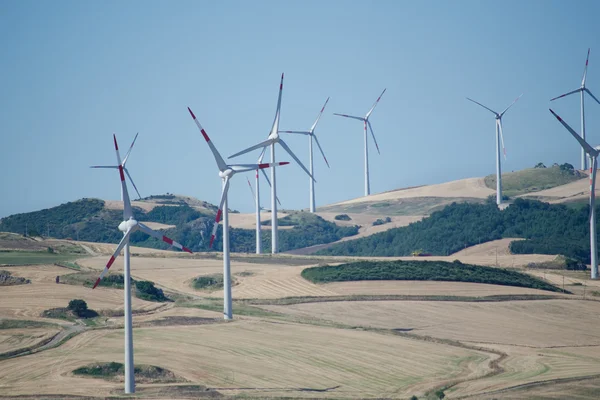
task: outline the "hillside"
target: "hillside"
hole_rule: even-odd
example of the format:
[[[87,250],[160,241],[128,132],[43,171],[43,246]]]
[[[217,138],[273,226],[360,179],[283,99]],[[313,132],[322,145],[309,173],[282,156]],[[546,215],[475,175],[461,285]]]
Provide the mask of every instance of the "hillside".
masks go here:
[[[27,229],[28,236],[45,236],[49,227],[51,238],[66,239],[104,243],[118,243],[123,235],[117,228],[122,219],[121,202],[92,199],[82,199],[48,209],[34,212],[13,215],[0,220],[0,232],[8,232],[24,234]],[[139,221],[147,223],[155,229],[163,229],[166,235],[195,251],[208,251],[208,242],[214,222],[216,206],[192,198],[172,195],[160,195],[133,202],[136,217]],[[279,219],[281,225],[289,228],[280,232],[279,242],[281,251],[285,251],[325,243],[333,242],[358,233],[358,226],[339,226],[316,215],[302,212],[293,212]],[[255,252],[255,230],[232,228],[231,233],[230,249],[235,252]],[[137,231],[131,237],[131,243],[136,246],[167,249],[168,245]],[[262,236],[263,249],[270,248],[270,232],[266,230]],[[221,251],[221,228],[219,228],[213,250]]]
[[[503,194],[510,197],[538,192],[569,184],[583,179],[587,177],[586,173],[575,170],[571,164],[565,164],[560,165],[556,164],[548,168],[545,167],[531,168],[514,172],[502,173]],[[485,177],[485,183],[488,188],[496,190],[496,175],[492,174]]]
[[[316,253],[324,255],[382,256],[409,256],[415,251],[437,255],[449,255],[470,246],[503,238],[520,238],[527,239],[511,243],[510,248],[513,253],[530,254],[561,254],[588,263],[589,255],[588,210],[584,208],[570,208],[563,205],[553,205],[532,200],[518,199],[509,207],[501,211],[492,201],[485,204],[453,204],[440,211],[435,212],[429,217],[405,227],[393,229],[367,237],[334,245]]]

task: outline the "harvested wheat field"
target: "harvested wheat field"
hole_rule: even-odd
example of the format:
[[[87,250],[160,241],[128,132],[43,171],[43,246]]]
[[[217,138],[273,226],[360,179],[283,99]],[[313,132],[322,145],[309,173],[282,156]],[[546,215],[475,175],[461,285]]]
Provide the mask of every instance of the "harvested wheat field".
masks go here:
[[[209,386],[225,394],[245,394],[258,397],[269,396],[314,397],[316,390],[333,389],[318,394],[322,397],[340,397],[363,398],[389,396],[406,398],[413,394],[421,394],[446,381],[476,377],[489,371],[490,354],[473,350],[376,333],[283,323],[277,324],[247,320],[229,323],[182,327],[140,328],[135,330],[136,363],[160,365],[193,383]],[[4,361],[0,364],[1,392],[16,395],[51,393],[108,395],[121,389],[122,384],[93,379],[78,378],[69,374],[73,369],[91,362],[107,362],[122,359],[122,331],[102,330],[83,333],[59,348],[33,355]]]
[[[111,309],[123,309],[123,291],[117,290],[93,290],[87,287],[62,284],[57,284],[53,281],[57,275],[73,272],[63,268],[50,265],[48,266],[28,266],[3,268],[10,271],[15,276],[22,276],[32,280],[31,284],[2,287],[0,291],[0,317],[20,317],[29,319],[39,317],[43,311],[52,308],[66,307],[71,299],[84,299],[90,308],[97,311]],[[161,304],[149,302],[134,298],[131,303],[134,310],[151,310],[157,308]]]

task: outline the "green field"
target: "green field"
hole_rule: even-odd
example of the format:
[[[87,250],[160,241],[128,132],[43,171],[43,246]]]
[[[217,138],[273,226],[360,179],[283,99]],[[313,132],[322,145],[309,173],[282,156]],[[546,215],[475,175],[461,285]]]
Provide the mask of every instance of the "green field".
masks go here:
[[[557,166],[553,166],[549,168],[532,168],[514,172],[502,173],[502,191],[504,195],[513,196],[544,190],[563,185],[586,177],[586,175],[574,170],[567,169]],[[488,188],[496,190],[496,174],[485,176],[485,183]]]
[[[371,280],[402,280],[466,282],[492,284],[510,286],[523,287],[558,292],[563,290],[535,277],[512,270],[466,264],[456,261],[452,262],[436,261],[399,261],[361,261],[333,266],[313,267],[304,269],[301,273],[302,277],[314,283],[322,283]]]
[[[80,254],[58,254],[46,252],[35,252],[13,251],[0,251],[0,265],[21,265],[44,264],[51,264],[66,261],[70,261],[83,256]]]

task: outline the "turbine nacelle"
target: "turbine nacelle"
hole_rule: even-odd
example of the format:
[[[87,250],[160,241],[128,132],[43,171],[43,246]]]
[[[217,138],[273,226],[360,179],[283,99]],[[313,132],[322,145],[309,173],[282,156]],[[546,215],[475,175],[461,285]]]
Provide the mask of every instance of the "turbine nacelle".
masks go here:
[[[230,177],[235,174],[235,171],[233,169],[229,168],[225,169],[227,170],[219,171],[219,177],[222,177],[220,178],[225,179],[226,177]]]
[[[132,218],[129,219],[120,223],[118,227],[119,230],[125,233],[129,230],[133,230],[133,229],[137,228],[138,222],[138,221]]]

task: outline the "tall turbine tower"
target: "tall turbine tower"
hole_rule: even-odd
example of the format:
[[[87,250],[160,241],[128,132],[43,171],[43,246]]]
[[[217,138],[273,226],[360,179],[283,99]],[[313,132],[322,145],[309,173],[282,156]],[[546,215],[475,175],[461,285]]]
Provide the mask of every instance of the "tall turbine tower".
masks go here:
[[[275,118],[269,136],[267,140],[237,153],[229,157],[230,159],[257,149],[264,148],[270,146],[271,154],[271,163],[275,163],[275,144],[279,144],[298,164],[313,180],[312,174],[311,174],[291,150],[287,144],[279,137],[279,127],[280,113],[284,75],[282,73],[277,106]],[[271,168],[271,208],[272,210],[271,215],[272,237],[271,235],[272,253],[274,254],[278,252],[278,231],[277,208],[276,181],[276,168]]]
[[[380,154],[379,148],[373,131],[371,125],[369,118],[371,114],[383,95],[387,89],[384,89],[365,117],[350,116],[350,115],[334,113],[334,115],[358,120],[363,121],[364,127],[364,149],[365,171],[365,196],[371,195],[370,194],[369,165],[368,160],[368,148],[367,125],[371,132],[375,145],[379,154]]]
[[[585,141],[586,137],[585,124],[584,92],[587,92],[596,102],[600,104],[600,101],[585,87],[588,64],[589,60],[590,49],[588,47],[588,51],[585,64],[583,76],[580,88],[551,99],[551,101],[571,95],[571,94],[580,93],[581,111],[581,136]],[[581,169],[586,171],[587,167],[587,162],[586,153],[584,147],[581,150]]]
[[[123,215],[123,219],[118,228],[124,235],[116,250],[113,254],[99,277],[92,288],[95,289],[106,274],[122,250],[124,249],[124,307],[125,329],[125,342],[124,346],[125,354],[125,393],[135,393],[133,349],[132,322],[131,295],[130,262],[130,253],[129,242],[131,234],[139,230],[147,234],[165,242],[181,250],[192,253],[190,250],[169,238],[153,230],[144,224],[135,220],[129,197],[125,180],[125,173],[131,178],[125,167],[126,162],[133,146],[133,142],[125,158],[121,161],[117,143],[116,136],[113,136],[117,159],[117,166],[94,166],[91,168],[105,168],[118,169],[120,173],[122,197],[124,208]]]
[[[213,154],[219,170],[219,176],[222,181],[222,193],[211,236],[209,246],[212,247],[217,231],[221,216],[223,216],[223,264],[224,298],[224,319],[228,320],[232,319],[231,275],[230,268],[229,234],[228,215],[228,191],[231,179],[236,173],[257,170],[271,167],[275,165],[266,163],[260,164],[226,164],[224,160],[214,145],[190,108],[188,107],[189,112]],[[289,162],[281,162],[276,165],[285,165]]]
[[[504,156],[506,160],[506,153],[504,145],[502,126],[502,117],[520,98],[523,94],[519,95],[505,110],[500,113],[494,111],[480,103],[467,97],[467,101],[468,100],[475,103],[491,112],[495,115],[496,123],[496,176],[497,190],[496,188],[497,200],[496,199],[497,205],[502,204],[502,192],[501,169],[501,160],[500,149],[502,149]]]
[[[308,135],[309,139],[309,164],[310,174],[314,176],[313,157],[313,137],[329,169],[328,162],[320,145],[317,137],[314,132],[315,129],[329,100],[328,97],[320,112],[316,120],[312,126],[309,131],[280,131],[280,133],[286,133]],[[313,213],[315,212],[315,198],[314,183],[314,179],[310,178],[309,180],[310,212]]]
[[[549,110],[557,119],[572,135],[580,144],[583,150],[589,155],[591,160],[590,171],[590,215],[589,219],[590,225],[590,237],[591,279],[598,279],[597,243],[595,209],[595,190],[597,167],[597,160],[600,153],[598,149],[591,146],[551,109]]]

